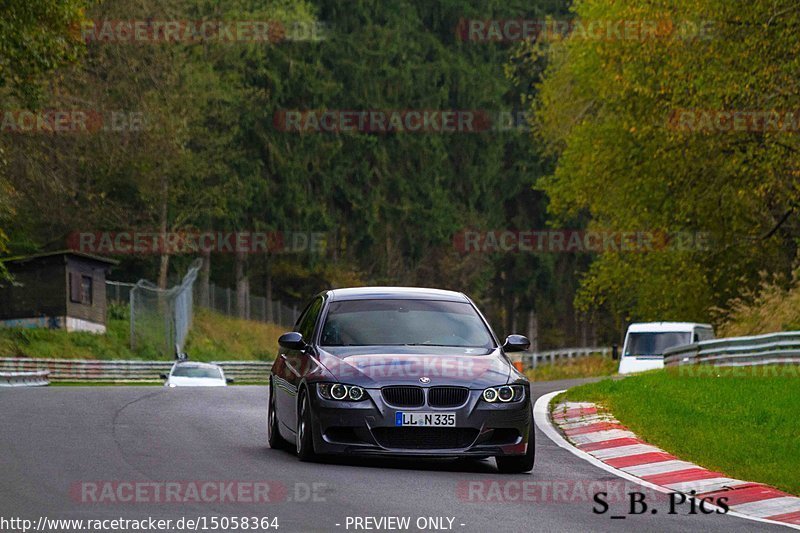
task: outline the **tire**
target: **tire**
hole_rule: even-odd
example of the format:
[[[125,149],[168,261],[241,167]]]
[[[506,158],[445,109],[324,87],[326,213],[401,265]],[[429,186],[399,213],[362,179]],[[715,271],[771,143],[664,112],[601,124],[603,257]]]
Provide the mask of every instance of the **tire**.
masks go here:
[[[278,427],[279,425],[276,408],[274,390],[272,384],[270,385],[269,399],[267,417],[267,435],[270,448],[282,450],[290,450],[291,448],[290,444],[280,435]]]
[[[302,391],[300,398],[298,409],[296,452],[299,459],[304,462],[310,462],[316,460],[316,455],[314,449],[312,420],[309,400],[305,391]]]
[[[508,474],[525,473],[530,471],[534,468],[535,454],[535,434],[534,423],[531,419],[530,424],[528,438],[528,446],[525,454],[520,456],[496,456],[495,459],[499,473]]]

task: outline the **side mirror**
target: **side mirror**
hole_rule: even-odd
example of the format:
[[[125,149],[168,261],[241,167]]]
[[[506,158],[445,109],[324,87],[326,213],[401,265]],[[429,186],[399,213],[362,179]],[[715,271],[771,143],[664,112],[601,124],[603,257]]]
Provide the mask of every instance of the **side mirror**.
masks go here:
[[[529,349],[531,343],[525,336],[519,335],[509,335],[506,339],[503,346],[503,350],[506,352],[512,352],[525,351]]]
[[[162,380],[166,380],[168,379],[168,375],[163,373],[159,375]]]
[[[226,379],[226,383],[229,384],[235,383],[234,382],[234,378],[228,377]]]
[[[302,334],[297,332],[289,332],[280,336],[278,341],[280,346],[287,349],[294,350],[303,350],[307,345],[303,338]]]

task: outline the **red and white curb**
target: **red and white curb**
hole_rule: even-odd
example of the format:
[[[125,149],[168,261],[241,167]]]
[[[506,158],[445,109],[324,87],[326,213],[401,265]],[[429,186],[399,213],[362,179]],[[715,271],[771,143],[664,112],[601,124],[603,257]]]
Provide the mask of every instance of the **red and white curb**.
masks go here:
[[[556,429],[550,419],[549,406],[551,400],[563,390],[539,397],[534,408],[534,418],[539,428],[557,444],[601,468],[629,480],[661,492],[694,493],[696,499],[711,498],[712,504],[717,498],[726,497],[730,515],[758,521],[777,524],[800,530],[800,499],[769,486],[735,479],[679,459],[664,451],[641,440],[611,415],[592,403],[570,402],[559,404],[553,411],[552,419],[566,438]]]

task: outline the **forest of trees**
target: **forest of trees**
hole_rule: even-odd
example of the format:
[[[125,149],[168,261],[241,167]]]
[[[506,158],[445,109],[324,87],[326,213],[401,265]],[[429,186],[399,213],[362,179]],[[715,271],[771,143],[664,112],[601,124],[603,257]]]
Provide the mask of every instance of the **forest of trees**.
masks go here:
[[[577,300],[579,308],[604,309],[613,315],[636,320],[682,319],[705,320],[724,318],[729,301],[756,288],[764,276],[790,282],[797,258],[800,223],[796,214],[800,197],[800,140],[798,126],[800,38],[794,31],[800,23],[800,6],[792,0],[717,0],[621,2],[610,0],[574,1],[574,13],[583,20],[655,21],[664,34],[652,38],[599,40],[569,39],[554,44],[545,52],[550,59],[536,102],[539,137],[558,162],[555,172],[538,183],[550,200],[550,213],[562,218],[587,213],[593,226],[620,230],[631,228],[706,235],[706,246],[644,254],[603,254],[594,261],[582,281]],[[732,118],[725,124],[725,113],[740,112],[738,127]]]
[[[627,321],[643,319],[711,320],[728,300],[757,285],[763,273],[791,275],[797,251],[798,136],[757,131],[723,135],[682,131],[670,125],[670,114],[683,109],[792,109],[800,93],[795,88],[800,14],[791,0],[696,0],[691,2],[587,0],[230,0],[222,3],[205,0],[8,0],[0,24],[0,99],[4,120],[0,141],[0,257],[65,248],[73,232],[322,232],[327,236],[324,253],[212,254],[206,256],[207,278],[217,284],[286,300],[302,300],[324,288],[364,284],[421,285],[466,291],[486,310],[499,333],[534,333],[540,347],[616,341]],[[631,253],[465,253],[453,242],[462,231],[522,230],[554,228],[701,233],[711,235],[711,248]],[[530,117],[517,126],[477,132],[286,132],[276,117],[293,110],[462,110]],[[703,35],[660,35],[647,39],[539,38],[466,40],[463,26],[473,20],[545,20],[628,20],[714,22]],[[313,38],[294,39],[278,34],[267,42],[118,42],[103,40],[97,21],[270,21],[284,28],[316,28]],[[105,127],[85,133],[22,132],[7,124],[23,110],[86,110],[103,117]],[[196,257],[165,254],[126,255],[111,278],[131,281],[143,277],[165,284]]]

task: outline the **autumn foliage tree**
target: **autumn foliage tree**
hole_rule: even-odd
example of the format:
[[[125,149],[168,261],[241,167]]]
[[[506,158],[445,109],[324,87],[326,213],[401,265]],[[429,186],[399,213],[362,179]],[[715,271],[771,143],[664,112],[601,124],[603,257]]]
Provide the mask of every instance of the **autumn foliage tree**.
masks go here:
[[[800,140],[787,112],[799,108],[798,76],[800,11],[795,0],[756,0],[748,2],[717,0],[622,2],[611,0],[578,0],[572,5],[575,18],[585,27],[606,28],[624,21],[637,26],[629,32],[578,34],[531,47],[536,52],[547,55],[549,62],[535,105],[539,137],[559,160],[554,173],[540,184],[551,200],[551,211],[563,221],[587,216],[593,229],[703,235],[703,246],[665,246],[641,253],[605,253],[595,260],[583,280],[578,302],[582,307],[609,310],[621,321],[633,319],[708,319],[710,310],[758,283],[760,271],[789,273],[797,257]],[[775,124],[751,122],[725,126],[726,112],[772,113]],[[642,23],[656,30],[642,33]]]

